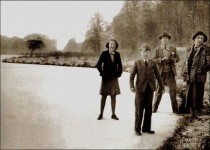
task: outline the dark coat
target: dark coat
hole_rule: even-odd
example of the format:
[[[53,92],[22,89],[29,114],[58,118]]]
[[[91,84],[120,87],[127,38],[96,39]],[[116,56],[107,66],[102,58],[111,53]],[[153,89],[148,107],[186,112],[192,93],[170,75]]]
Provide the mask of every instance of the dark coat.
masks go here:
[[[108,50],[102,52],[96,66],[99,72],[100,72],[100,76],[102,76],[104,78],[111,78],[120,77],[122,73],[122,64],[121,60],[120,53],[116,51],[114,57],[114,62],[112,62],[111,57]]]
[[[162,80],[159,73],[156,62],[150,59],[148,61],[148,66],[146,67],[143,59],[136,61],[134,65],[132,71],[131,69],[130,80],[130,88],[134,88],[134,81],[135,75],[137,75],[136,84],[135,86],[136,92],[142,93],[145,92],[147,85],[147,83],[149,83],[151,90],[154,91],[156,86],[155,85],[155,77],[156,77],[162,89],[164,89],[163,81]]]
[[[154,51],[153,59],[157,62],[158,66],[158,67],[160,74],[162,73],[163,69],[164,62],[162,60],[163,56],[164,57],[162,48],[161,47],[160,45],[159,47],[155,48],[155,53]],[[169,46],[169,50],[170,54],[169,57],[170,55],[169,60],[170,60],[172,61],[171,65],[174,75],[178,75],[177,74],[175,66],[175,63],[179,62],[180,59],[178,54],[176,48],[172,46]]]

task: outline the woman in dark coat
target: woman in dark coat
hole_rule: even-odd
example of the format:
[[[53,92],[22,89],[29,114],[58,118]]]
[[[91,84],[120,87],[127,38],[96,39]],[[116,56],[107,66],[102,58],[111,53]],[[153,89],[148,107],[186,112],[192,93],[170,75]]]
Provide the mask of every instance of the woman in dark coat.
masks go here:
[[[203,107],[204,86],[206,81],[207,72],[209,71],[210,58],[209,49],[210,48],[203,43],[206,42],[208,38],[202,31],[199,31],[193,36],[194,44],[188,48],[187,47],[186,54],[186,58],[183,67],[183,75],[184,79],[187,83],[187,88],[186,92],[187,94],[186,99],[187,97],[186,106],[186,110],[190,109],[192,116],[194,116],[198,113],[200,112]]]
[[[112,39],[106,44],[106,47],[108,50],[102,52],[96,66],[102,78],[101,86],[100,91],[101,99],[100,116],[99,114],[98,120],[101,120],[103,117],[103,113],[106,101],[107,96],[109,95],[111,96],[111,100],[112,114],[111,118],[116,120],[120,119],[116,116],[115,112],[116,100],[116,95],[118,95],[120,94],[120,90],[118,80],[122,73],[122,64],[121,60],[120,53],[116,51],[118,48],[118,44],[116,40]]]

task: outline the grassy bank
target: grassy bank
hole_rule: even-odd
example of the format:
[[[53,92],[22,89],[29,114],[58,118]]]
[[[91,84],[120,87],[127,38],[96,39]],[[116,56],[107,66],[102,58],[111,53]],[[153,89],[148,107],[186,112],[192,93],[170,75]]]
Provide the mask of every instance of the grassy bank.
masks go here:
[[[162,146],[159,147],[158,150],[182,150],[180,149],[189,150],[209,150],[210,148],[210,143],[209,128],[210,120],[209,116],[210,110],[210,105],[208,104],[207,106],[206,104],[201,114],[196,117],[191,117],[190,114],[186,114],[183,118],[179,120],[179,125],[174,132],[173,136],[170,137],[165,140]]]
[[[96,66],[96,64],[100,56],[92,53],[86,53],[68,52],[52,52],[50,53],[37,53],[32,57],[28,57],[28,55],[25,55],[17,57],[6,58],[2,60],[2,62],[11,63],[16,63],[31,64],[48,65],[65,66],[82,67],[95,68]],[[127,59],[123,59],[122,61],[123,65],[123,71],[128,72],[132,66],[133,61]]]

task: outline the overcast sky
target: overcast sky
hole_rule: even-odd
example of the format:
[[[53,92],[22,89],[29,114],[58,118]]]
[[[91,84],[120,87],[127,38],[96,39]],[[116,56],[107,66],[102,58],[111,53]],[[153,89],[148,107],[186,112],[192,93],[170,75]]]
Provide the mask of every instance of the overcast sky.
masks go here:
[[[50,39],[56,39],[58,49],[63,49],[67,43],[70,38],[75,38],[77,42],[81,42],[84,40],[87,29],[88,24],[90,20],[94,15],[95,12],[99,12],[103,17],[104,21],[111,22],[114,16],[118,14],[123,5],[123,1],[27,1],[1,1],[1,35],[5,35],[9,37],[17,36],[22,38],[28,34],[37,33],[48,35]]]

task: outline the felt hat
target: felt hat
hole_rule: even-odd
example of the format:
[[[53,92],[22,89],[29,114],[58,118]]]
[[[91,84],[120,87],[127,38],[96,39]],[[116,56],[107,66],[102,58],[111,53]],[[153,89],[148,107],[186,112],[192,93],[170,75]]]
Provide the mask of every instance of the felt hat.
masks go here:
[[[162,37],[168,37],[170,41],[171,37],[168,33],[165,32],[159,37],[160,41]]]
[[[200,31],[199,31],[192,37],[193,41],[198,35],[200,35],[204,36],[204,41],[202,42],[206,42],[208,38],[206,34],[204,32]]]

